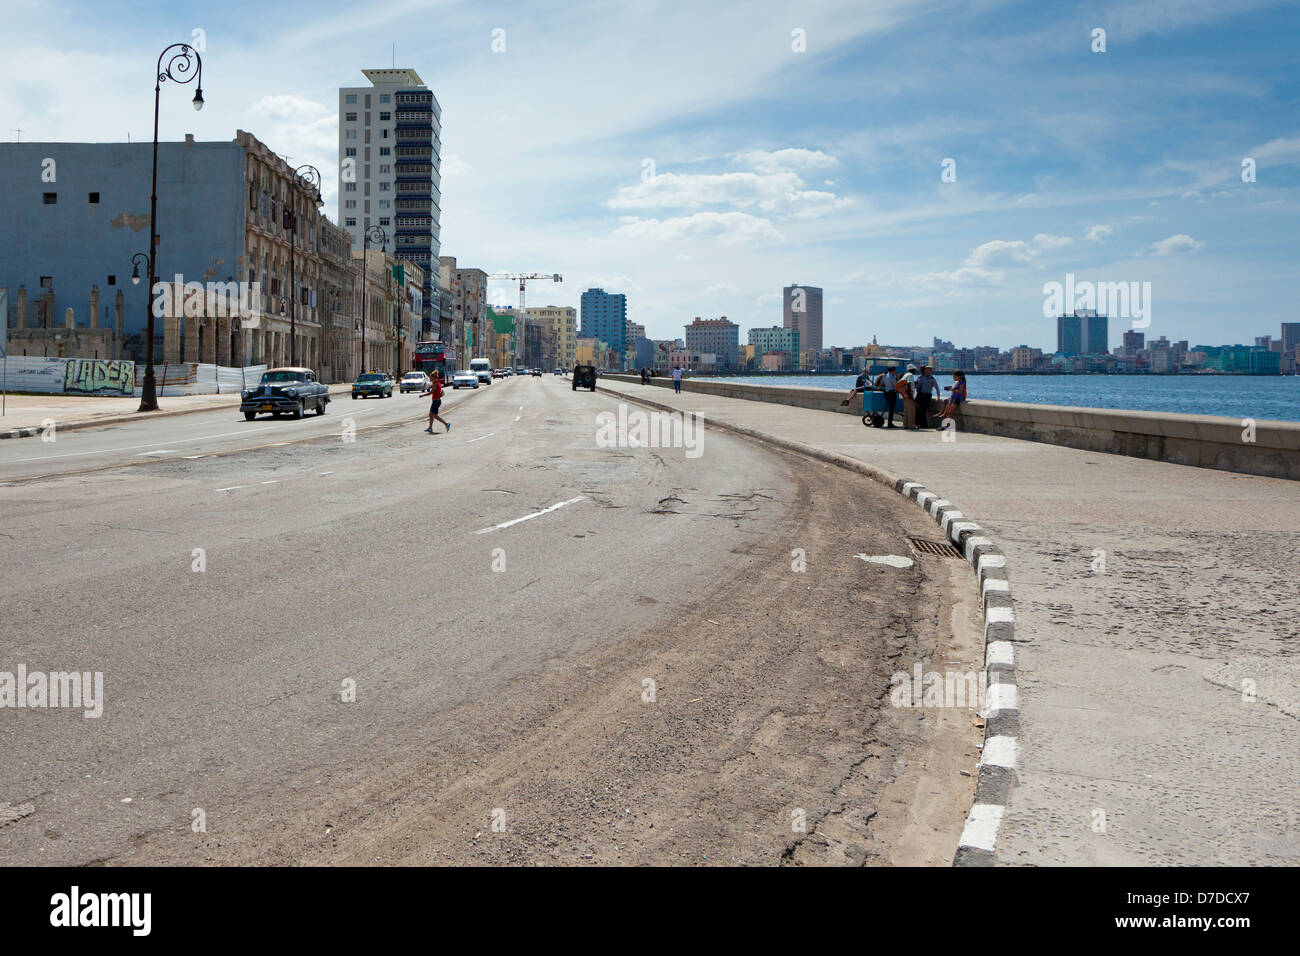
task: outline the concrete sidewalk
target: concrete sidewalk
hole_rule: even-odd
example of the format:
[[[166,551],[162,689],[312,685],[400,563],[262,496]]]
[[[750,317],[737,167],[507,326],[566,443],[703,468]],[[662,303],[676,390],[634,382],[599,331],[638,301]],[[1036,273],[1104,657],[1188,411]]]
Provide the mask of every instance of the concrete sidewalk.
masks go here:
[[[149,413],[138,413],[140,397],[51,395],[8,395],[5,404],[5,413],[0,418],[0,438],[25,437],[40,434],[46,420],[54,420],[57,430],[71,430],[90,427],[100,427],[166,416],[237,407],[241,399],[238,390],[219,394],[180,396],[163,395],[158,397],[159,411]],[[350,384],[329,385],[331,397],[350,392]]]
[[[703,414],[706,422],[739,426],[861,460],[915,481],[944,496],[990,533],[1006,554],[1016,602],[1017,671],[1020,691],[1020,762],[1016,784],[997,844],[997,862],[1039,865],[1275,865],[1300,863],[1300,677],[1300,485],[1293,481],[1244,475],[983,435],[961,434],[945,443],[938,433],[870,430],[852,416],[601,379],[603,390]]]

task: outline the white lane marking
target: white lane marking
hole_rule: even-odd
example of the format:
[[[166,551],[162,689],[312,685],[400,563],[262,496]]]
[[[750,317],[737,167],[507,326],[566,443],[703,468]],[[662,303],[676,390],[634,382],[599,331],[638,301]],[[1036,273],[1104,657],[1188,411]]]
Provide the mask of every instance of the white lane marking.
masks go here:
[[[334,471],[328,471],[320,473],[320,476],[324,476],[331,475],[335,473]]]
[[[201,459],[207,456],[203,455],[194,455],[192,456],[182,456],[187,460],[194,460]]]
[[[541,510],[488,528],[478,530],[474,534],[481,534],[501,529],[547,514],[567,505],[585,500],[586,496],[578,496],[569,500],[557,503]]]
[[[139,453],[135,456],[140,457],[154,455],[169,454],[174,453],[178,450],[174,449],[159,449],[152,451]]]
[[[217,492],[223,492],[235,490],[243,488],[248,486],[242,485],[237,486],[231,486],[224,488],[216,489]]]
[[[910,558],[894,555],[882,555],[874,556],[859,553],[854,556],[868,563],[881,564],[897,568],[905,568],[912,567],[914,563]]]
[[[482,436],[463,442],[466,444],[472,443],[486,438],[491,437],[497,433],[489,433]]]
[[[516,422],[520,421],[521,417],[522,416],[516,416],[514,419],[515,423]]]

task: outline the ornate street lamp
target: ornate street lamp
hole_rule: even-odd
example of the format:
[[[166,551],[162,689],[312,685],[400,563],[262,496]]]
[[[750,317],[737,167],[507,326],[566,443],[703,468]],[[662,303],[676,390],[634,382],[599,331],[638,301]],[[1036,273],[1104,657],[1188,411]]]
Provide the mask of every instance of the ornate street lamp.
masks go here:
[[[151,298],[156,281],[158,237],[157,228],[157,181],[159,112],[161,83],[167,80],[180,84],[196,81],[196,92],[191,104],[197,112],[204,104],[201,82],[202,63],[199,53],[186,44],[178,43],[165,47],[158,59],[156,72],[149,252],[146,256],[148,267],[146,362],[145,378],[142,387],[142,400],[138,411],[157,411],[156,383],[154,373],[154,317]]]
[[[366,229],[363,236],[363,312],[361,336],[361,373],[366,372],[366,332],[368,328],[368,249],[370,244],[377,244],[381,246],[381,251],[386,253],[387,232],[377,224]]]
[[[296,238],[298,221],[297,212],[297,198],[291,192],[291,206],[287,216],[291,230],[291,284],[290,307],[291,337],[291,365],[297,367],[296,348],[296,305],[298,297],[295,266]],[[317,209],[324,205],[320,191],[322,173],[311,164],[304,164],[293,171],[293,187],[313,196]]]

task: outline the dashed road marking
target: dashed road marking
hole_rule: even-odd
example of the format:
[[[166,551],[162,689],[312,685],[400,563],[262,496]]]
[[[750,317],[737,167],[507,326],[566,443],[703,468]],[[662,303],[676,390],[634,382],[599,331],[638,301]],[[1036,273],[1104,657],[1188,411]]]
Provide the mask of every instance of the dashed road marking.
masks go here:
[[[547,514],[567,505],[575,503],[586,499],[586,496],[578,496],[571,499],[557,503],[541,510],[488,528],[478,530],[474,534],[482,534],[501,529]]]

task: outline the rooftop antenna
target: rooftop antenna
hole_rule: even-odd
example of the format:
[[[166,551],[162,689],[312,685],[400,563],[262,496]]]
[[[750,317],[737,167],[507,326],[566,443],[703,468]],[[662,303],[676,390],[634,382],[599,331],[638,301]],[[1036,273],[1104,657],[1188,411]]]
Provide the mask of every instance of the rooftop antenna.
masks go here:
[[[392,65],[395,69],[395,43],[393,43],[392,48]]]
[[[17,142],[21,142],[21,134],[24,130],[17,128],[11,128],[11,131],[15,131],[18,135],[16,141]]]

